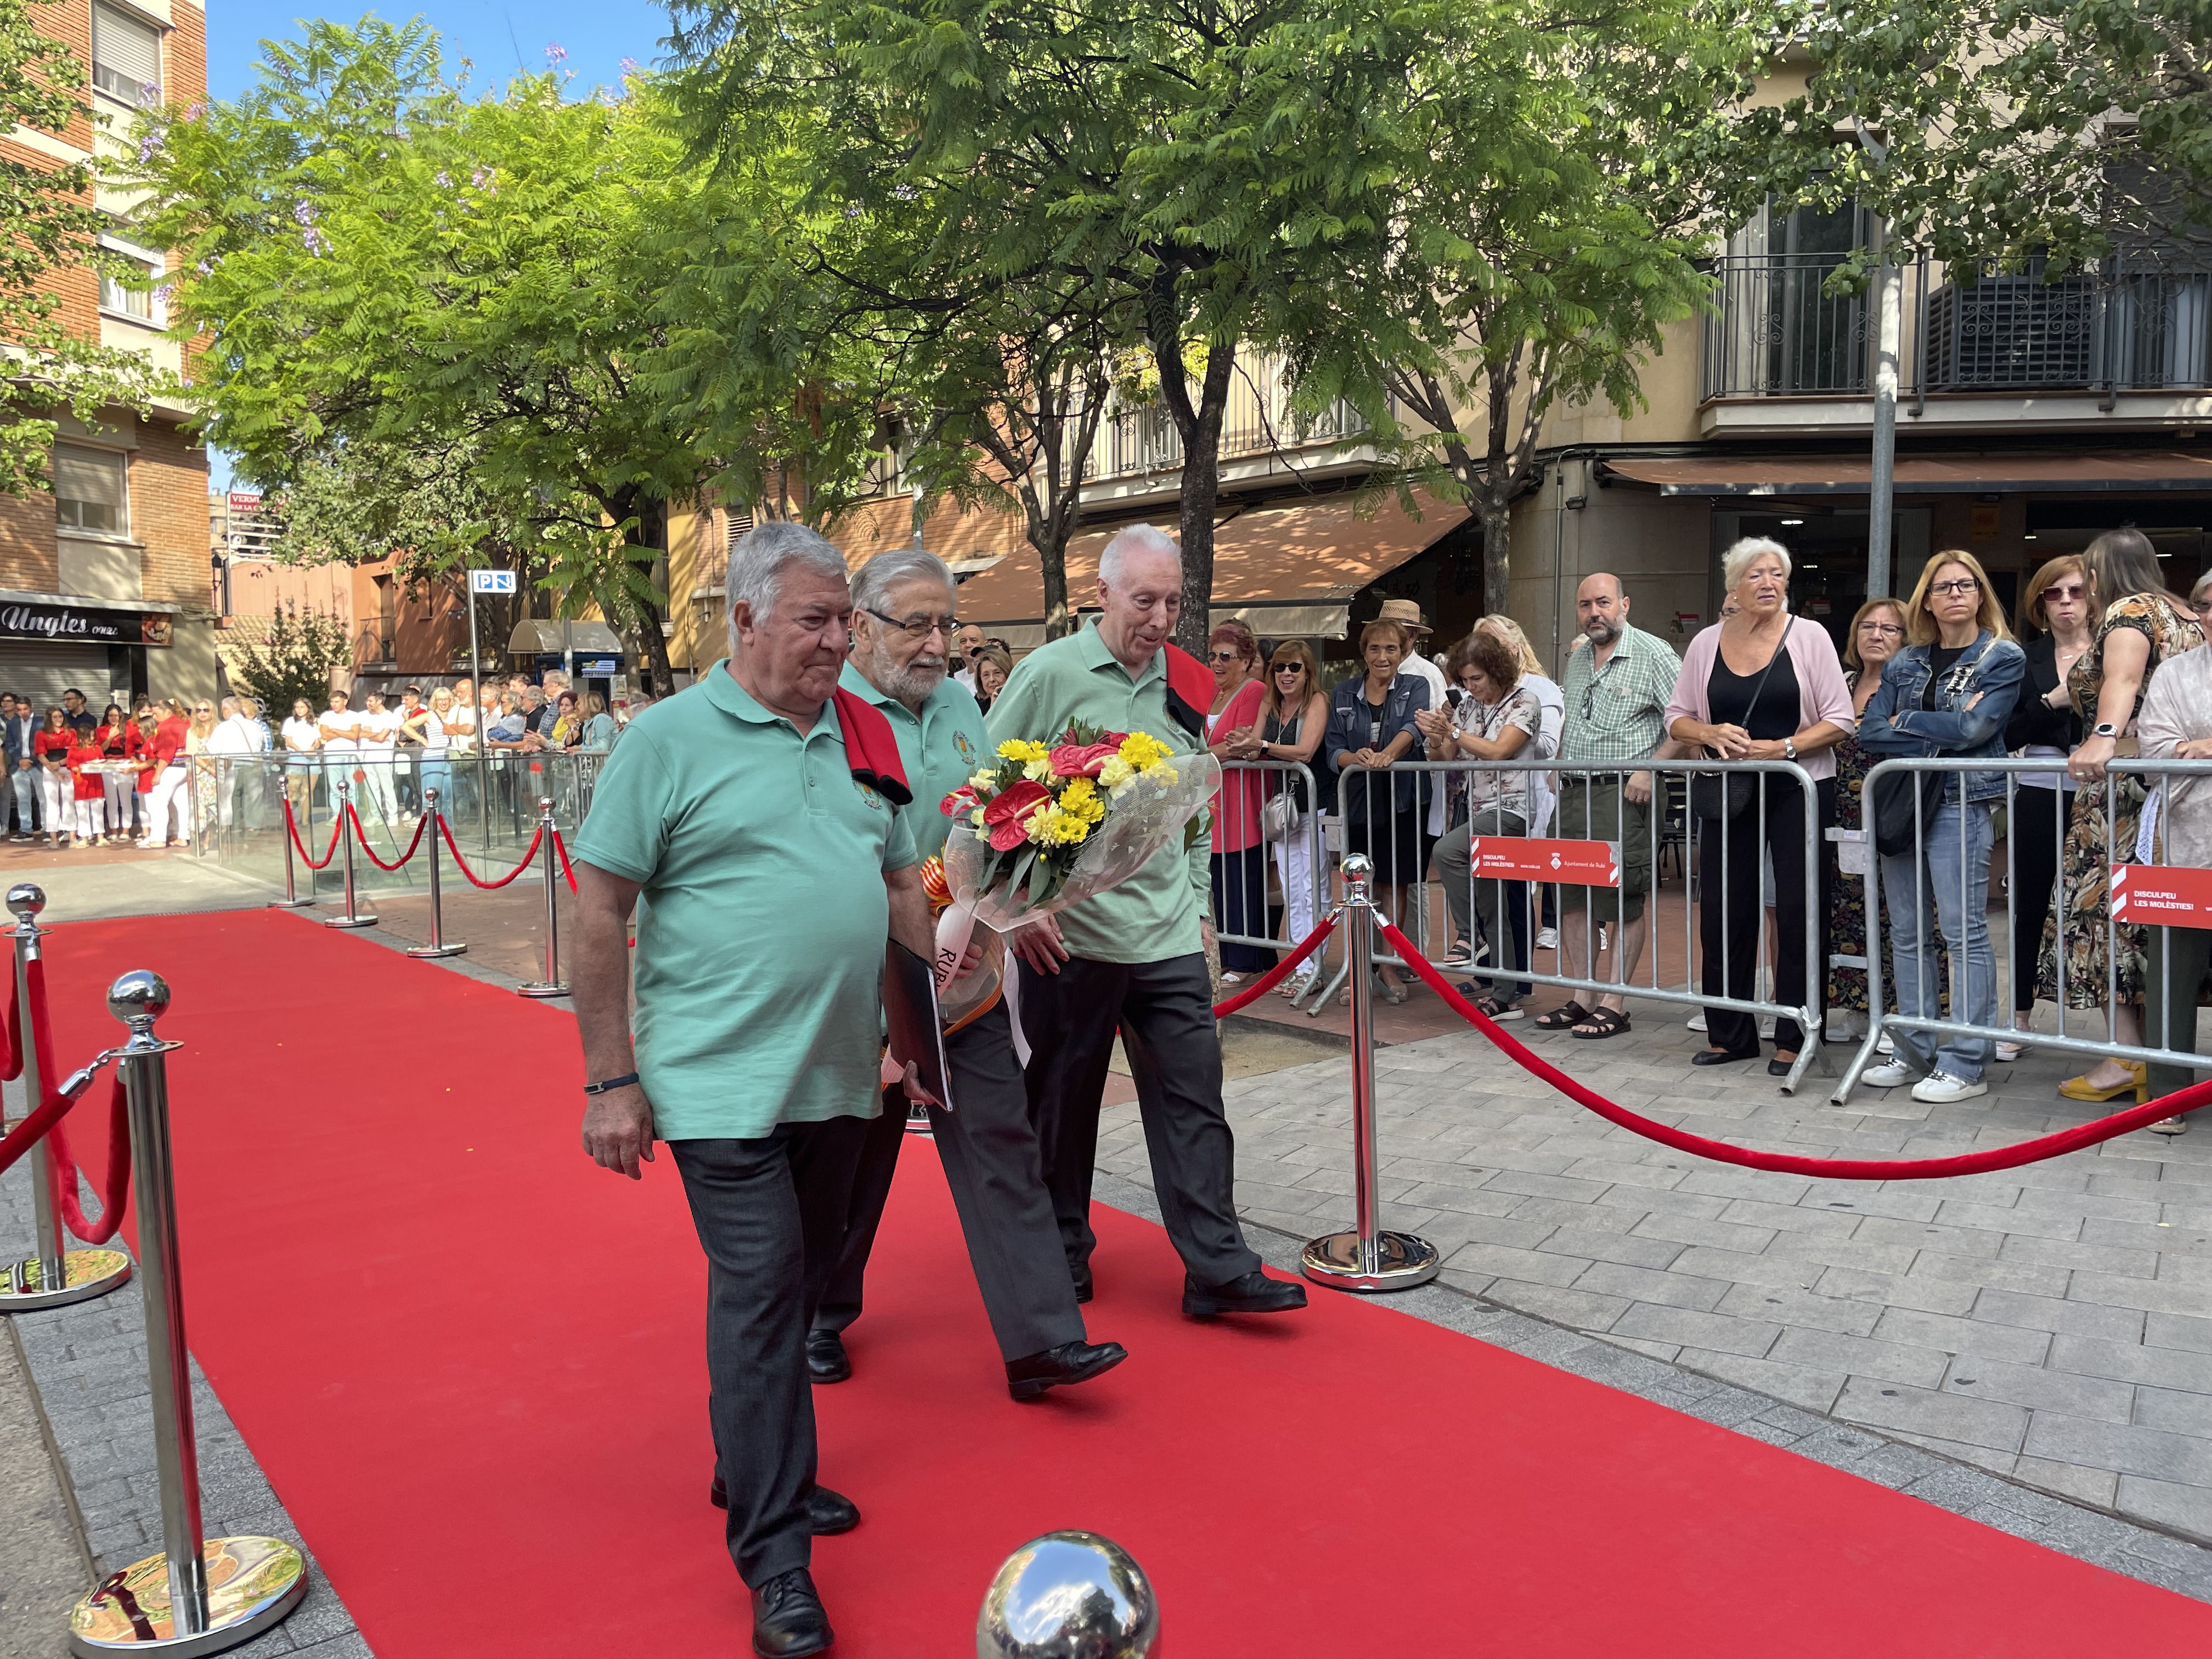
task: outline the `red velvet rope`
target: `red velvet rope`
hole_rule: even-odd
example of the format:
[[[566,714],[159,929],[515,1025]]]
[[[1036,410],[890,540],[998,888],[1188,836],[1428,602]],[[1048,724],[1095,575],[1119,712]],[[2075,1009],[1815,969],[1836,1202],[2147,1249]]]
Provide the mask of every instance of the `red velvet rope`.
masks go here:
[[[2015,1145],[1951,1157],[1917,1159],[1867,1160],[1812,1158],[1752,1150],[1681,1131],[1627,1110],[1604,1098],[1537,1055],[1457,994],[1397,927],[1380,921],[1380,933],[1420,978],[1448,1005],[1524,1069],[1608,1121],[1678,1151],[1742,1167],[1808,1176],[1868,1181],[1929,1179],[1996,1171],[2042,1161],[2102,1142],[2212,1102],[2212,1079],[2200,1082],[2153,1102],[2060,1132]]]
[[[527,870],[538,849],[545,829],[542,823],[538,827],[532,842],[516,866],[504,876],[494,880],[481,879],[469,866],[452,834],[450,825],[441,813],[440,829],[457,865],[466,879],[476,887],[489,890],[500,889],[513,882]]]
[[[47,1135],[50,1145],[49,1175],[60,1217],[70,1232],[88,1245],[104,1244],[119,1231],[131,1173],[126,1093],[118,1072],[112,1096],[108,1160],[98,1221],[88,1220],[82,1207],[79,1170],[67,1139],[64,1126],[58,1118]],[[44,1097],[58,1099],[59,1073],[53,1061],[42,960],[34,958],[28,965],[27,982],[31,1006],[31,1035]]]
[[[14,1081],[21,1077],[24,1060],[19,1014],[11,984],[3,1003],[0,1003],[0,1030],[5,1030],[4,1070],[0,1070],[0,1081]]]
[[[1299,946],[1253,984],[1242,989],[1237,994],[1213,1006],[1217,1019],[1242,1009],[1273,990],[1323,943],[1337,925],[1335,916],[1326,917]]]
[[[357,840],[363,853],[376,867],[387,872],[396,872],[410,861],[422,842],[428,822],[428,817],[417,818],[414,836],[395,861],[387,864],[380,858],[370,845],[356,805],[349,800],[344,810],[352,824]]]
[[[337,853],[339,835],[344,826],[343,817],[333,822],[331,839],[322,860],[319,862],[309,855],[301,836],[289,795],[283,801],[285,822],[293,843],[300,856],[310,870],[318,871],[327,867]]]
[[[553,832],[553,844],[562,872],[572,894],[578,890],[578,884],[563,839],[556,827]]]

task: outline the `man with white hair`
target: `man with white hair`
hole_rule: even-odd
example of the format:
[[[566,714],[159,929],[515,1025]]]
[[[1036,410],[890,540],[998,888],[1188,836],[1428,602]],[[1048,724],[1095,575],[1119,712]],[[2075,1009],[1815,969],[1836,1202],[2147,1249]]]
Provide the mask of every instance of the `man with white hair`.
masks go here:
[[[1164,1224],[1187,1267],[1182,1309],[1191,1316],[1283,1311],[1305,1305],[1304,1286],[1268,1278],[1243,1235],[1233,1203],[1234,1144],[1221,1099],[1222,1061],[1204,951],[1211,887],[1208,843],[1201,835],[1187,848],[1170,845],[1126,883],[1020,930],[1011,943],[1022,961],[1018,1001],[1030,1054],[1025,1073],[1030,1103],[1078,1301],[1091,1299],[1095,1241],[1088,1215],[1102,1096],[1117,1029],[1132,1066]],[[1165,533],[1150,526],[1124,529],[1109,540],[1100,559],[1100,618],[1030,654],[1016,668],[988,716],[991,740],[1056,741],[1074,721],[1119,732],[1146,732],[1181,755],[1201,751],[1205,690],[1198,708],[1170,687],[1170,642],[1182,602],[1180,550]],[[1205,668],[1186,658],[1197,679],[1212,685]]]
[[[1127,1357],[1120,1344],[1089,1342],[1063,1256],[1005,1004],[1000,1002],[945,1037],[953,1110],[929,1108],[932,1130],[1014,1398],[1024,1401],[1103,1374]],[[981,767],[991,747],[975,697],[947,678],[949,637],[956,627],[954,578],[937,556],[909,547],[877,556],[854,581],[854,647],[841,684],[881,710],[894,732],[915,800],[902,811],[922,860],[940,853],[951,825],[939,803]],[[842,1335],[861,1312],[863,1275],[904,1139],[905,1103],[895,1085],[869,1130],[854,1182],[847,1240],[814,1316],[807,1354],[816,1381],[838,1382],[851,1372]]]
[[[726,1507],[726,1546],[754,1597],[754,1650],[775,1656],[819,1654],[835,1639],[809,1571],[811,1535],[848,1530],[860,1517],[852,1503],[817,1484],[816,1431],[805,1352],[812,1306],[844,1234],[856,1148],[878,1105],[879,986],[888,931],[927,959],[934,947],[909,827],[894,808],[910,796],[896,768],[874,760],[896,750],[880,713],[838,690],[853,611],[842,554],[811,530],[775,522],[748,533],[731,553],[726,581],[732,652],[684,692],[646,709],[605,763],[575,848],[579,951],[571,972],[586,1077],[582,1142],[595,1163],[635,1179],[660,1139],[675,1159],[708,1263],[708,1354],[717,1468],[712,1495]],[[627,921],[642,894],[635,951],[626,949]],[[634,1040],[629,1006],[633,956],[637,1006]]]

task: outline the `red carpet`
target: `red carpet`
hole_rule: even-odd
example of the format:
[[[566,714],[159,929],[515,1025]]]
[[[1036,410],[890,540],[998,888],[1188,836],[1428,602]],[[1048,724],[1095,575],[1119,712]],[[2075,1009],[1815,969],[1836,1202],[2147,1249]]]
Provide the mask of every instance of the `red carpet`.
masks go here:
[[[1009,1402],[930,1147],[911,1141],[853,1343],[857,1378],[820,1392],[824,1479],[863,1504],[865,1526],[815,1553],[844,1659],[966,1659],[981,1593],[1003,1556],[1035,1533],[1078,1524],[1121,1539],[1155,1577],[1172,1659],[1359,1659],[1436,1655],[1974,1656],[2182,1653],[2212,1642],[2212,1608],[2076,1562],[1761,1444],[1374,1306],[1321,1291],[1307,1316],[1245,1328],[1189,1326],[1176,1315],[1178,1266],[1155,1228],[1105,1212],[1091,1330],[1133,1351],[1114,1376],[1026,1408]],[[701,1258],[665,1156],[637,1187],[591,1168],[577,1149],[580,1058],[569,1017],[283,914],[238,913],[65,927],[52,938],[51,983],[64,1066],[117,1037],[101,998],[114,972],[152,966],[173,984],[172,1075],[190,1328],[196,1352],[380,1659],[744,1653],[745,1604],[708,1505]],[[82,1158],[95,1168],[102,1148],[87,1118]]]

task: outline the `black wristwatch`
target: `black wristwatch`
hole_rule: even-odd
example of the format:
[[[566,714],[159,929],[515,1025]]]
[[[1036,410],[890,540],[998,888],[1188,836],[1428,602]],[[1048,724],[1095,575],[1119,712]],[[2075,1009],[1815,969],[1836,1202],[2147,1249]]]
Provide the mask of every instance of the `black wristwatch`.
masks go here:
[[[597,1096],[623,1087],[636,1084],[640,1081],[639,1075],[634,1072],[597,1082],[588,1082],[583,1085],[583,1091],[588,1096]]]

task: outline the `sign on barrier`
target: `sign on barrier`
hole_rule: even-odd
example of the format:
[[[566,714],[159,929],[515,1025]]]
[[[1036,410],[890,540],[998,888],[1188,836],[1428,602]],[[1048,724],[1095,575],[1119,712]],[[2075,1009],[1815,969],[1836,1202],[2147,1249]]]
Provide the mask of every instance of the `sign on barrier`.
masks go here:
[[[1619,888],[1620,882],[1620,847],[1617,842],[1495,836],[1474,838],[1469,842],[1474,878],[1498,878]]]
[[[2137,924],[2212,928],[2212,869],[2121,863],[2112,867],[2111,888],[2114,919]]]

